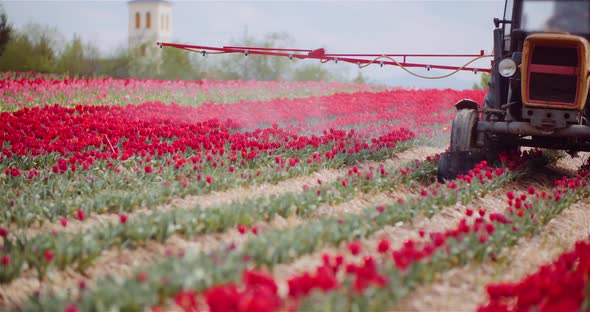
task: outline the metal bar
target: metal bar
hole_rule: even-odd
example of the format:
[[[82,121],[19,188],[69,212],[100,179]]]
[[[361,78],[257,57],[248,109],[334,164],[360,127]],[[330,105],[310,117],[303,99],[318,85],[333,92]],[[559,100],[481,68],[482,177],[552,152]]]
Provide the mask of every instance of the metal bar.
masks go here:
[[[525,146],[541,148],[556,149],[570,150],[590,152],[590,144],[586,143],[569,143],[568,141],[556,138],[556,141],[552,140],[548,141],[546,137],[542,140],[528,139],[518,139],[510,142],[515,144],[519,146]]]
[[[333,61],[335,57],[333,55],[323,54],[313,55],[311,52],[306,54],[298,53],[287,53],[282,50],[266,49],[262,50],[244,48],[240,47],[236,48],[232,47],[215,47],[194,45],[167,43],[157,43],[162,47],[166,46],[175,48],[208,51],[232,53],[246,53],[254,55],[260,55],[286,57],[301,59],[317,59],[325,62],[329,61]],[[399,66],[419,68],[427,68],[449,70],[456,70],[461,68],[461,70],[469,71],[490,72],[490,69],[486,68],[467,67],[463,68],[458,66],[442,65],[431,65],[415,63],[399,62],[398,63],[391,61],[375,62],[375,59],[366,59],[350,57],[337,57],[338,61],[356,64],[363,64],[374,63],[380,65],[381,63],[385,65]],[[293,52],[293,50],[287,50],[285,51]]]
[[[179,44],[160,42],[156,43],[161,47],[162,47],[168,46],[167,47],[179,48],[183,49],[184,48],[194,49],[212,51],[226,51],[226,49],[218,47],[202,46],[195,45]]]
[[[273,51],[283,51],[302,52],[310,52],[313,50],[305,49],[300,49],[280,48],[272,48],[256,47],[236,46],[225,46],[222,48],[235,49],[245,49],[250,51],[251,50]]]
[[[479,121],[477,127],[477,131],[482,132],[487,132],[499,134],[507,134],[525,136],[534,136],[557,137],[571,137],[578,138],[576,137],[590,138],[590,127],[582,125],[571,125],[566,128],[550,130],[545,130],[533,127],[529,122],[497,122]]]
[[[382,56],[395,57],[451,57],[449,58],[456,57],[472,57],[472,58],[476,57],[483,56],[482,54],[326,54],[326,56],[333,57],[378,57]]]
[[[326,61],[332,61],[334,57],[328,57],[325,55],[321,56],[317,56],[297,54],[289,54],[277,52],[253,51],[247,50],[231,50],[227,52],[236,52],[243,53],[246,51],[250,54],[273,56],[294,57],[300,59],[316,59]],[[400,62],[396,63],[391,61],[383,61],[382,63],[385,65],[399,66],[419,68],[427,68],[449,70],[455,70],[460,68],[459,66],[441,65],[429,65],[425,64],[413,63]],[[356,64],[363,64],[372,63],[379,65],[379,62],[373,62],[373,60],[362,59],[358,58],[343,57],[338,59],[338,61]],[[490,69],[484,68],[466,67],[461,70],[470,71],[490,72]]]

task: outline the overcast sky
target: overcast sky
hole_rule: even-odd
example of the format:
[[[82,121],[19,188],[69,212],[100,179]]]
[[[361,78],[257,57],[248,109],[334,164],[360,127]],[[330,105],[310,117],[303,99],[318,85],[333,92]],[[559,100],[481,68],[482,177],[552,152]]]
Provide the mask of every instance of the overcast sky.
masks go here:
[[[174,42],[220,46],[228,44],[234,39],[243,38],[246,28],[249,36],[260,37],[272,32],[286,32],[293,38],[293,47],[309,49],[323,47],[330,53],[479,53],[480,48],[490,52],[492,48],[493,18],[503,15],[503,0],[428,1],[416,0],[401,1],[173,1],[172,25]],[[128,11],[126,1],[81,1],[1,1],[11,23],[19,29],[30,22],[55,26],[69,41],[75,33],[96,44],[105,55],[127,46]],[[469,88],[480,78],[469,71],[450,78],[434,81],[417,79],[394,67],[376,67],[362,70],[364,77],[380,83],[408,87]],[[338,64],[328,66],[354,77],[359,70],[353,65]],[[440,74],[444,72],[416,70],[424,74]],[[484,67],[489,66],[489,59],[476,64]]]

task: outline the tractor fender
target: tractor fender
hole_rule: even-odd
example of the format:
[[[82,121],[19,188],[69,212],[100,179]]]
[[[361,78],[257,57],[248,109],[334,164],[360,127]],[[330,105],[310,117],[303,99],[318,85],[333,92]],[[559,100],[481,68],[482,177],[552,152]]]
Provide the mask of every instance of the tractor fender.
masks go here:
[[[480,108],[479,107],[478,103],[470,99],[462,99],[455,104],[455,108],[458,110],[469,109],[473,109],[477,110]]]

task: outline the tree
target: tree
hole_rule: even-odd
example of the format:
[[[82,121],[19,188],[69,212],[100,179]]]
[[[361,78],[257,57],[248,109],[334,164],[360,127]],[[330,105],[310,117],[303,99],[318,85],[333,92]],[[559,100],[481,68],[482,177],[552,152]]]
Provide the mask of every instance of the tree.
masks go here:
[[[56,68],[56,57],[53,49],[50,45],[49,39],[46,36],[41,37],[39,42],[32,47],[32,52],[35,57],[31,60],[32,62],[31,66],[38,72],[54,72]]]
[[[111,55],[105,58],[101,58],[97,63],[95,74],[99,76],[107,76],[115,78],[130,78],[130,65],[131,59],[127,49],[119,48]]]
[[[3,53],[0,56],[0,71],[35,71],[32,60],[34,59],[33,46],[27,36],[23,34],[16,34],[11,36],[11,39],[6,46]]]
[[[55,48],[58,44],[60,36],[56,29],[36,24],[27,24],[21,31],[12,33],[10,40],[6,46],[4,52],[0,56],[0,70],[21,71],[32,71],[44,73],[51,73],[56,71],[56,55]]]
[[[74,35],[74,38],[66,46],[58,61],[58,67],[59,71],[73,75],[89,76],[96,72],[99,55],[98,49],[90,43],[85,44],[79,36]]]
[[[2,55],[6,46],[10,40],[12,32],[13,32],[12,26],[8,24],[7,18],[5,13],[0,14],[0,55]]]
[[[162,64],[161,62],[158,78],[163,79],[195,80],[201,78],[201,75],[196,67],[192,62],[188,51],[170,48],[162,49]]]
[[[489,73],[482,73],[481,75],[480,82],[478,83],[474,83],[473,85],[473,89],[478,90],[484,90],[488,89],[488,84],[490,80],[491,76]]]
[[[231,55],[220,62],[214,69],[214,76],[219,79],[230,80],[234,80],[238,79],[243,80],[257,80],[270,81],[285,78],[289,69],[289,60],[285,58],[260,55],[251,55],[247,56],[241,55]],[[232,45],[241,46],[272,47],[277,48],[284,47],[284,44],[290,42],[291,37],[284,33],[272,33],[265,36],[263,40],[259,41],[251,37],[246,36],[241,40],[237,41],[233,41]]]
[[[292,76],[292,80],[297,81],[329,81],[333,79],[332,75],[324,68],[320,65],[316,64],[308,64],[299,67],[294,71]]]
[[[360,84],[366,84],[368,83],[362,74],[360,70],[359,71],[357,77],[353,80],[352,81],[353,83]]]

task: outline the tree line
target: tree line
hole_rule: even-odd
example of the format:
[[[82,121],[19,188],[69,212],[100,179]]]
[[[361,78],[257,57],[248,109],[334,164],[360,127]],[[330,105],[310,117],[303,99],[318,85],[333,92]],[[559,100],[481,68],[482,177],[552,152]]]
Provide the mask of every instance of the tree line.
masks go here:
[[[117,78],[142,78],[196,80],[203,78],[221,80],[281,80],[304,81],[348,81],[347,74],[330,71],[318,64],[294,62],[284,58],[251,55],[247,57],[240,55],[231,55],[210,57],[173,48],[163,48],[158,59],[145,59],[134,49],[121,49],[104,57],[95,45],[77,35],[68,40],[55,28],[37,24],[30,24],[16,30],[9,22],[6,13],[1,13],[0,18],[0,71],[37,72],[51,74],[64,74],[77,77],[86,77],[107,76]],[[246,37],[233,41],[232,45],[274,47],[282,47],[294,40],[288,34],[280,33],[271,33],[260,39]],[[366,83],[360,72],[354,82]]]
[[[30,24],[16,30],[11,24],[0,6],[0,71],[34,72],[65,75],[73,77],[91,77],[104,76],[116,78],[146,78],[172,80],[199,80],[204,78],[214,80],[251,80],[332,81],[349,81],[347,72],[335,72],[317,63],[292,61],[285,58],[254,55],[245,56],[235,54],[224,56],[204,57],[199,54],[172,48],[163,48],[159,60],[142,58],[138,51],[127,49],[120,49],[107,56],[102,55],[95,45],[75,34],[69,41],[55,28],[37,24]],[[230,45],[241,46],[281,47],[290,46],[294,40],[290,35],[283,33],[271,33],[259,39],[247,36],[232,41]],[[473,89],[487,89],[490,76],[482,73],[480,82],[473,85]],[[351,81],[357,83],[369,83],[360,73]]]

